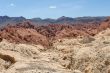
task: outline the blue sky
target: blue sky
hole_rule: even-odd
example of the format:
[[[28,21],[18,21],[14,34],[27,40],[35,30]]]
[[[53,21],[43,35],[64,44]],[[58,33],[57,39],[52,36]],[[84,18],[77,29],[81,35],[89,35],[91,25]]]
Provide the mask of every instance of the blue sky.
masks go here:
[[[2,16],[7,15],[12,17],[19,16],[23,16],[27,18],[41,17],[42,18],[57,18],[62,16],[73,17],[91,16],[110,16],[110,0],[0,0],[0,16]]]

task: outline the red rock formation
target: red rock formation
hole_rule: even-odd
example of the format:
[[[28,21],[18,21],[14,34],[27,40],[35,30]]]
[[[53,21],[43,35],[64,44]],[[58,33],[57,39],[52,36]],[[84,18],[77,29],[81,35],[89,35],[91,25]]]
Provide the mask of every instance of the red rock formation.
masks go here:
[[[0,33],[0,37],[6,39],[11,42],[22,43],[30,43],[33,44],[31,43],[36,44],[41,44],[45,46],[48,46],[48,41],[45,36],[44,36],[40,34],[34,29],[21,27],[10,26],[8,27],[7,27],[1,30]]]
[[[54,24],[39,26],[32,25],[32,23],[28,21],[26,22],[25,20],[25,22],[14,25],[8,25],[0,30],[0,36],[2,40],[3,38],[6,39],[11,42],[22,43],[26,43],[41,44],[45,46],[47,46],[51,45],[53,39],[54,40],[59,38],[63,38],[68,37],[66,38],[81,36],[93,36],[99,32],[107,28],[110,28],[110,18],[109,18],[100,24],[101,25],[96,24],[98,25],[94,24],[82,24],[70,25],[64,24],[66,25],[62,24]]]
[[[100,24],[99,30],[101,31],[102,30],[106,30],[104,29],[110,28],[110,17],[107,18],[109,19],[107,19]]]

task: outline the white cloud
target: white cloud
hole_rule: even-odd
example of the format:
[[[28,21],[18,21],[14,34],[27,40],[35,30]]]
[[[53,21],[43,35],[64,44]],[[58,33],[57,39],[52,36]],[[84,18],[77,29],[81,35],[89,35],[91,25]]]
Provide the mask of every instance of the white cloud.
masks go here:
[[[50,9],[56,9],[58,7],[56,6],[49,6]]]
[[[13,3],[11,3],[10,6],[12,6],[12,7],[16,5]]]

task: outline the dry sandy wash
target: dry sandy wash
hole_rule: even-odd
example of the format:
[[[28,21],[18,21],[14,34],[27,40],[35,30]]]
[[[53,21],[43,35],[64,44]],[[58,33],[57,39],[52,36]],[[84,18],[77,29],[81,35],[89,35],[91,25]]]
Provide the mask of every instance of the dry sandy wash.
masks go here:
[[[103,22],[100,28],[98,28],[99,33],[94,36],[79,36],[75,38],[73,37],[69,38],[65,37],[66,38],[53,38],[56,39],[52,41],[52,45],[49,45],[49,47],[42,46],[47,44],[46,42],[49,42],[46,36],[45,37],[34,30],[30,31],[30,29],[26,30],[23,29],[25,28],[19,28],[23,30],[28,34],[24,33],[25,35],[21,35],[18,37],[24,36],[31,33],[33,33],[32,34],[29,38],[31,38],[33,36],[33,38],[35,38],[39,39],[37,42],[41,43],[40,44],[36,44],[32,42],[31,43],[25,43],[25,41],[24,41],[21,43],[11,42],[7,41],[11,39],[4,39],[6,38],[1,39],[0,46],[0,73],[110,73],[110,29],[106,27],[109,27],[110,22],[106,21],[105,23]],[[6,37],[12,37],[13,39],[16,38],[20,40],[23,40],[23,38],[21,39],[18,38],[13,36],[13,37],[9,35],[9,33],[5,33],[3,30],[2,34],[7,34],[7,36],[4,35],[5,38]],[[20,31],[15,31],[14,28],[12,28],[14,32],[17,32],[16,35],[17,37],[18,33],[23,32],[19,30]],[[28,41],[33,41],[30,39],[28,39]],[[45,42],[43,45],[40,45],[44,42]],[[11,33],[11,34],[15,35],[16,34]],[[6,31],[10,31],[11,30],[6,30]],[[37,35],[35,34],[36,32],[37,34]],[[41,39],[42,37],[42,40],[40,40]],[[102,30],[103,28],[103,32]],[[65,29],[64,31],[66,31]],[[61,31],[60,33],[62,33]],[[0,36],[2,36],[3,37],[3,35]]]

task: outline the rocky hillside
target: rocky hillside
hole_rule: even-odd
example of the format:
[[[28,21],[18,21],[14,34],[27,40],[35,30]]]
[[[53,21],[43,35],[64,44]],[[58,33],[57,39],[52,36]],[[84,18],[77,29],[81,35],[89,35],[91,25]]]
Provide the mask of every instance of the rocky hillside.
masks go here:
[[[34,25],[33,22],[27,21],[23,21],[25,22],[18,23],[14,25],[12,24],[8,24],[8,25],[1,28],[0,31],[0,37],[1,39],[5,39],[9,41],[9,42],[22,43],[27,43],[40,44],[44,46],[49,46],[53,44],[51,43],[55,40],[62,38],[73,38],[73,37],[75,38],[79,36],[93,36],[100,32],[104,27],[106,30],[105,26],[108,27],[107,25],[109,22],[107,18],[106,20],[103,21],[105,22],[99,22],[102,24],[97,24],[97,25],[92,23],[90,24],[80,24],[76,25],[62,24],[53,24],[38,26],[40,25]]]
[[[4,27],[0,29],[0,73],[110,73],[110,18],[109,18],[97,25],[92,23],[83,25],[81,24],[77,25],[57,24],[41,25],[43,26],[34,25],[33,22],[27,21],[21,22],[23,23],[18,23],[15,25],[11,24],[11,25],[4,26]]]

